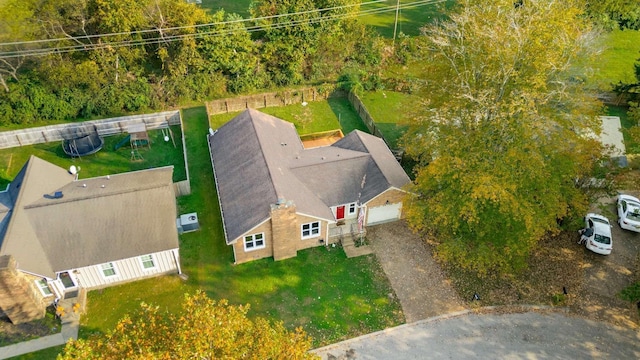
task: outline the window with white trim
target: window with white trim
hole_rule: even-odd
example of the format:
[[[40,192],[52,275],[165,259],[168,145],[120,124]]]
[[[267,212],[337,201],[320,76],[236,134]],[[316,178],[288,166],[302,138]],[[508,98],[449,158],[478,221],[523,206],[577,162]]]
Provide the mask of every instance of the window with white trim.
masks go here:
[[[321,222],[317,221],[315,222],[307,223],[301,225],[301,231],[302,239],[305,239],[318,236],[320,235],[320,223]]]
[[[155,268],[156,266],[154,259],[152,254],[150,254],[146,255],[140,256],[140,260],[143,268],[143,270],[147,270]]]
[[[356,204],[357,203],[350,203],[348,206],[348,213],[349,215],[353,215],[355,214],[357,209]]]
[[[105,278],[112,277],[117,275],[117,272],[115,266],[112,262],[108,262],[110,263],[101,264],[100,267],[102,273]]]
[[[39,280],[35,280],[35,282],[36,284],[43,296],[48,297],[48,296],[52,296],[53,294],[51,290],[48,285],[47,281],[43,279],[37,279]]]
[[[265,248],[266,244],[265,245],[264,233],[259,233],[250,235],[244,237],[244,250],[247,251],[251,251],[260,249]]]

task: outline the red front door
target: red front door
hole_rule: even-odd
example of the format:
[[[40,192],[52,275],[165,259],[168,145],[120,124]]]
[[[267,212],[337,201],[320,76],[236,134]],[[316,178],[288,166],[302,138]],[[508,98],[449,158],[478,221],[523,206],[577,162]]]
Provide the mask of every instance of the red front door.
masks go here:
[[[345,207],[346,206],[341,206],[337,207],[336,215],[336,219],[339,220],[344,219]]]

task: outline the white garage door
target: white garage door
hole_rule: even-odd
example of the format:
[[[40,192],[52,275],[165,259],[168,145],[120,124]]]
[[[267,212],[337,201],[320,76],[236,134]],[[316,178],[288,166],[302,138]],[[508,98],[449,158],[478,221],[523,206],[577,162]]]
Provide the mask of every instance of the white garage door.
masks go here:
[[[396,203],[377,207],[373,207],[368,209],[368,214],[367,225],[371,225],[399,219],[401,215],[401,209],[402,203]]]

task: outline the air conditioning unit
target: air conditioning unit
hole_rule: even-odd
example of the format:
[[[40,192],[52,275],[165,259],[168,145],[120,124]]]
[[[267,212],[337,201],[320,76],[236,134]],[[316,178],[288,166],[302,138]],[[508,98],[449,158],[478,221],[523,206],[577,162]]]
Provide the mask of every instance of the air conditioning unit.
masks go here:
[[[178,229],[178,233],[180,234],[193,231],[199,230],[199,224],[198,220],[197,213],[191,213],[182,215],[176,220],[176,224]]]

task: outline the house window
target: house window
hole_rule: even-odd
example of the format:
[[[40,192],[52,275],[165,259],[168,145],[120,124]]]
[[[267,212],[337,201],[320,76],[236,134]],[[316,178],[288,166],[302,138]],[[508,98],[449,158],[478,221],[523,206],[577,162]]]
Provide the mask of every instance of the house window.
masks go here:
[[[356,203],[350,203],[348,207],[348,214],[350,215],[354,215],[356,212],[357,206],[356,208]]]
[[[302,224],[301,228],[302,230],[302,239],[310,238],[312,237],[319,236],[320,234],[320,222],[314,222],[310,223]]]
[[[35,280],[35,282],[43,296],[47,297],[53,295],[53,294],[46,281],[47,280],[41,279],[37,280]]]
[[[142,264],[143,270],[152,269],[156,267],[153,256],[150,254],[148,255],[144,255],[140,257],[140,260]]]
[[[260,249],[265,248],[266,244],[265,245],[264,233],[256,233],[258,234],[254,234],[246,236],[245,235],[244,242],[244,250],[247,251],[251,251]]]
[[[102,273],[105,278],[112,277],[117,275],[116,269],[114,264],[110,262],[111,263],[107,263],[100,265],[100,266]]]

